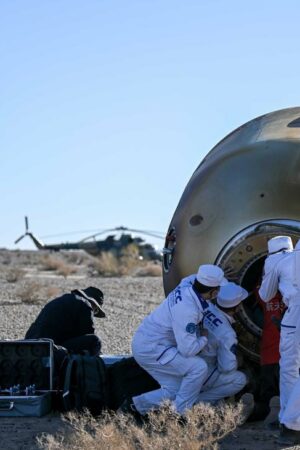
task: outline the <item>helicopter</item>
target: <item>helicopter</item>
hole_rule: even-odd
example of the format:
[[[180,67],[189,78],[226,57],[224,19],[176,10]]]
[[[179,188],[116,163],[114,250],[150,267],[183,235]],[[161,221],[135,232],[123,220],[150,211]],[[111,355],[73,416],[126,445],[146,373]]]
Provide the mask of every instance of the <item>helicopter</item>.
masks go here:
[[[98,256],[104,252],[112,252],[116,257],[120,257],[125,248],[131,245],[135,245],[138,250],[139,258],[144,260],[161,261],[162,259],[162,252],[157,249],[156,246],[146,242],[143,238],[137,236],[133,236],[132,233],[136,233],[164,240],[163,233],[134,229],[122,226],[98,231],[95,233],[75,242],[66,242],[51,244],[45,244],[30,231],[28,217],[25,215],[25,233],[15,240],[15,244],[19,243],[24,237],[28,236],[33,242],[38,250],[44,250],[58,251],[63,250],[83,250],[92,255],[93,256]],[[102,239],[96,239],[100,236],[105,234],[108,234],[106,238]]]

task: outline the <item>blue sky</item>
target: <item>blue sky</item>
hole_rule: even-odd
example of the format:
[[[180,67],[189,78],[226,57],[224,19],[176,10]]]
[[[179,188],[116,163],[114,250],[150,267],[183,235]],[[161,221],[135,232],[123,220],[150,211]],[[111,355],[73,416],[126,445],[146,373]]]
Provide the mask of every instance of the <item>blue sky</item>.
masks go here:
[[[1,168],[0,186],[1,198],[0,247],[16,248],[12,242],[24,231],[24,214],[29,216],[32,231],[41,236],[78,230],[98,229],[122,225],[141,229],[166,231],[184,188],[195,169],[206,153],[221,139],[235,128],[257,116],[277,109],[300,105],[299,73],[300,3],[296,1],[256,0],[249,2],[225,0],[50,0],[5,0],[0,3],[0,108],[1,130],[0,136]],[[29,240],[23,240],[17,248],[33,248]],[[74,235],[74,240],[84,236]]]

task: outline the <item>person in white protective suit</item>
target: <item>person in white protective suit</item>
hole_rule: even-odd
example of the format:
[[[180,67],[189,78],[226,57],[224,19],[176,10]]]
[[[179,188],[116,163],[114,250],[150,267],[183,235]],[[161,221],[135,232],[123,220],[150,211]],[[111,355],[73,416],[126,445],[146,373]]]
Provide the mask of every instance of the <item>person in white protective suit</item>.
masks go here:
[[[208,330],[208,343],[201,352],[201,355],[207,363],[208,369],[207,377],[202,386],[201,392],[197,398],[197,402],[208,402],[213,404],[222,399],[234,395],[244,388],[247,382],[247,376],[242,372],[237,370],[238,364],[236,353],[237,349],[237,337],[232,325],[235,322],[233,317],[240,303],[248,297],[248,292],[240,286],[232,282],[230,282],[221,288],[217,298],[217,305],[210,303],[204,314],[203,324],[204,328]]]
[[[137,362],[142,367],[160,384],[161,388],[132,398],[120,409],[124,412],[136,411],[142,415],[146,414],[149,410],[158,408],[164,400],[170,400],[175,412],[182,414],[195,404],[203,383],[207,376],[207,363],[201,358],[200,353],[207,343],[207,337],[200,335],[200,325],[202,321],[204,312],[208,307],[209,301],[216,297],[220,286],[227,283],[222,269],[217,266],[209,264],[200,266],[197,273],[183,279],[180,283],[154,311],[144,319],[133,338],[132,345],[133,355]]]
[[[300,411],[299,407],[300,399],[299,373],[300,365],[300,245],[298,241],[294,252],[291,238],[287,236],[278,236],[268,241],[268,247],[269,255],[266,259],[264,269],[264,274],[261,286],[259,290],[259,294],[262,300],[266,302],[272,298],[276,293],[278,289],[282,295],[283,301],[288,306],[281,322],[280,341],[280,406],[279,421],[281,425],[281,437],[284,441],[285,437],[290,442],[300,443]]]

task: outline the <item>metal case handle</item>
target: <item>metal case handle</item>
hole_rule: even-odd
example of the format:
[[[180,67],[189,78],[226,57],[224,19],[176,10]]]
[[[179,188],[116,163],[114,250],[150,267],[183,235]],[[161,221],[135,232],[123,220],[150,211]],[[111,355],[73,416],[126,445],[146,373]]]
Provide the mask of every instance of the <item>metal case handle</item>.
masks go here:
[[[10,401],[9,403],[9,407],[5,407],[1,408],[0,406],[0,411],[11,411],[14,407],[14,401]],[[0,403],[1,405],[1,400]]]

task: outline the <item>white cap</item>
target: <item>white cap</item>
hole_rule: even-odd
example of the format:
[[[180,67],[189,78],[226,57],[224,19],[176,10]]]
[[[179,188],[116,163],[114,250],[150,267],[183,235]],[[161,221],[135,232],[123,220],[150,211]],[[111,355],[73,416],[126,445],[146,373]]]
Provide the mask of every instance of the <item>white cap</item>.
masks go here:
[[[196,276],[197,281],[206,286],[211,287],[215,287],[222,286],[228,283],[227,279],[224,277],[224,273],[222,269],[219,267],[215,265],[209,264],[200,265]]]
[[[225,308],[231,308],[236,306],[242,301],[247,298],[249,294],[248,293],[245,289],[233,282],[228,282],[225,286],[221,287],[217,297],[217,304],[222,307]]]
[[[268,250],[269,254],[272,254],[280,251],[281,250],[288,250],[292,251],[293,250],[293,246],[292,239],[288,236],[278,236],[271,238],[268,242]]]

